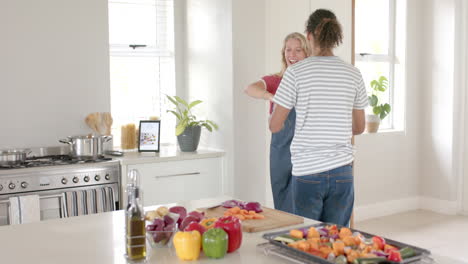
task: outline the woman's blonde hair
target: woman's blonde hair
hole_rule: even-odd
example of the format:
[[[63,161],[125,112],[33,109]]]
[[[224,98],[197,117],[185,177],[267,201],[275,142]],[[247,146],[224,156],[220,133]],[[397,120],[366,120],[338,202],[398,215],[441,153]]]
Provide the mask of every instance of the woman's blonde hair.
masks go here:
[[[304,35],[300,33],[296,32],[295,32],[288,34],[285,38],[283,43],[283,47],[281,51],[282,60],[282,68],[280,72],[275,75],[282,77],[288,66],[286,61],[285,54],[286,44],[288,40],[293,39],[299,40],[301,44],[301,46],[305,53],[307,58],[310,54],[310,52],[308,44],[306,39]]]

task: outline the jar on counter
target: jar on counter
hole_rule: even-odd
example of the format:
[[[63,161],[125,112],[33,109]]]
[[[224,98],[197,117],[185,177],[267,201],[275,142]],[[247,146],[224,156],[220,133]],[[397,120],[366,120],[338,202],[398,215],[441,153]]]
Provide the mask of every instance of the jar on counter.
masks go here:
[[[121,146],[122,150],[133,150],[137,148],[137,143],[136,128],[135,124],[131,123],[124,125],[121,126]]]

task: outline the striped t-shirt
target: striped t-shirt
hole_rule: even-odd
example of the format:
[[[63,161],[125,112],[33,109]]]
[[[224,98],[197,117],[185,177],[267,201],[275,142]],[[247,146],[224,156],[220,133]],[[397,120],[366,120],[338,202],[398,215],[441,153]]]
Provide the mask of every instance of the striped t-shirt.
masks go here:
[[[352,133],[352,109],[365,109],[368,105],[366,90],[361,74],[357,68],[334,56],[314,56],[303,60],[287,68],[280,85],[273,100],[275,104],[280,105],[288,109],[296,108],[296,123],[295,134],[291,146],[291,156],[293,167],[292,174],[297,177],[327,171],[351,163],[354,158],[354,149],[351,143]]]

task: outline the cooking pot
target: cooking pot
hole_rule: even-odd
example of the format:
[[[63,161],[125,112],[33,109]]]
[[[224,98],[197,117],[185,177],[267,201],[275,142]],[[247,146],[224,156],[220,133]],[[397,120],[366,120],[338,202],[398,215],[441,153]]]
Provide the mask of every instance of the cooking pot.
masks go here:
[[[103,143],[108,141],[112,139],[112,136],[88,135],[80,135],[76,136],[70,136],[66,139],[62,139],[58,141],[70,145],[70,156],[80,159],[98,159],[104,155],[103,147]]]
[[[0,150],[0,166],[8,166],[20,164],[25,162],[26,160],[27,155],[32,152],[28,149],[11,149],[7,150]]]

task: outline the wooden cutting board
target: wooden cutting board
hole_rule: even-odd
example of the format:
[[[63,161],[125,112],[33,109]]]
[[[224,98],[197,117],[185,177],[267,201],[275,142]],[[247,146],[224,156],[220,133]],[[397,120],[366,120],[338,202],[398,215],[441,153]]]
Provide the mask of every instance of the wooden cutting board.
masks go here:
[[[274,229],[282,227],[300,224],[304,223],[304,219],[302,217],[266,207],[262,207],[263,211],[262,213],[265,217],[264,219],[246,220],[242,220],[242,227],[244,232],[252,233]],[[209,209],[203,208],[198,210],[205,212],[205,217],[209,218],[216,217],[221,217],[227,209],[220,206],[215,208]]]

